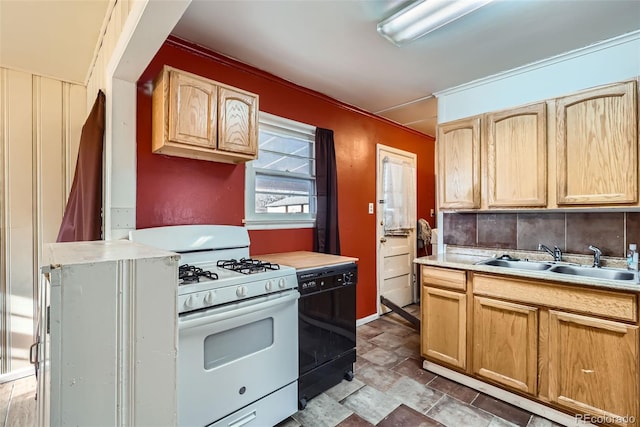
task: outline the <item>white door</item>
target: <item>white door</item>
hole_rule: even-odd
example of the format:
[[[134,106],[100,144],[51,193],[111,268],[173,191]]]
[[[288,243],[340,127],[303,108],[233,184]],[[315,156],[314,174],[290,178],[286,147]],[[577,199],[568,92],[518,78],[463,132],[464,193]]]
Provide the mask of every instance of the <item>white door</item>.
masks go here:
[[[415,270],[413,262],[416,250],[416,154],[377,144],[377,172],[376,176],[377,198],[377,254],[378,312],[381,314],[390,311],[380,303],[380,295],[401,307],[414,302]],[[398,228],[398,216],[406,216]]]

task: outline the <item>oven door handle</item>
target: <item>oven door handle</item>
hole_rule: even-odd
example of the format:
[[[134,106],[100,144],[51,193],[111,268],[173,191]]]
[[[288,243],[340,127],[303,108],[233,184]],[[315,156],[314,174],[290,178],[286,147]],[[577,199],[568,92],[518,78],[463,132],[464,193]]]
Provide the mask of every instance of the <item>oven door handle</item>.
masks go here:
[[[277,294],[277,298],[273,298],[274,295],[270,295],[253,300],[241,302],[242,307],[232,306],[227,306],[215,308],[208,310],[184,315],[179,317],[179,329],[190,328],[221,321],[253,313],[289,303],[298,299],[300,294],[295,291],[283,294]]]

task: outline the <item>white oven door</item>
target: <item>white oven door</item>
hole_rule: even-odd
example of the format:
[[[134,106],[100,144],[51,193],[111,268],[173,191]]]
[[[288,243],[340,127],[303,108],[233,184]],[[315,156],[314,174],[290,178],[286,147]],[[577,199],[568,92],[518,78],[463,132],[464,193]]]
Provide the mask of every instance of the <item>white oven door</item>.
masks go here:
[[[180,426],[205,426],[297,380],[298,376],[298,304],[299,292],[294,290],[179,316],[178,379],[178,418]],[[291,405],[292,413],[297,409],[297,400],[282,403],[284,407]]]

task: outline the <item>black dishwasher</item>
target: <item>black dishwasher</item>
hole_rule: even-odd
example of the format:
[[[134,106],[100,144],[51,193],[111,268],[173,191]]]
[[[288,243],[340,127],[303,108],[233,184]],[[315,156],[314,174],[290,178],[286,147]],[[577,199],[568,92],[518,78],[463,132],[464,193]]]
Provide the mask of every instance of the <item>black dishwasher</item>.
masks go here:
[[[299,375],[298,388],[299,408],[304,409],[308,400],[339,383],[342,379],[353,380],[353,365],[356,359],[356,299],[357,263],[348,263],[307,269],[297,271],[300,298],[298,302],[299,308]]]

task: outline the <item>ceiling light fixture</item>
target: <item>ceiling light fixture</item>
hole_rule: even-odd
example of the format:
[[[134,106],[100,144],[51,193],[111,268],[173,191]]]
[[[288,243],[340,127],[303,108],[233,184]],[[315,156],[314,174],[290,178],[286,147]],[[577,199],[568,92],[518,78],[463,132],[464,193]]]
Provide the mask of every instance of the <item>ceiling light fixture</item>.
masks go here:
[[[379,23],[376,30],[384,37],[396,45],[400,46],[417,39],[472,12],[493,0],[419,0]]]

